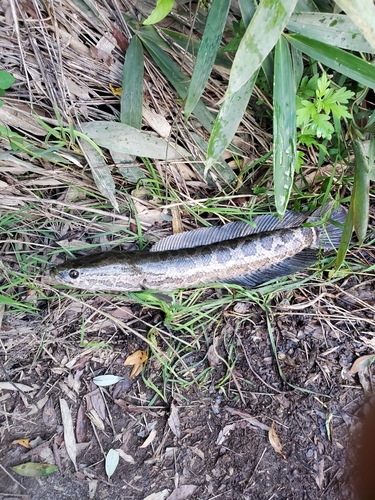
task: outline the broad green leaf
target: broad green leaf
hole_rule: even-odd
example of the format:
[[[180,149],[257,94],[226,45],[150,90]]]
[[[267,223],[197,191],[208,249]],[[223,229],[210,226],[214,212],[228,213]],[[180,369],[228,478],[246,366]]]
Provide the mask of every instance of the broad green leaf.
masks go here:
[[[118,465],[119,461],[119,452],[113,449],[110,449],[106,457],[105,464],[105,468],[108,479],[112,476],[116,469]]]
[[[184,156],[188,156],[188,152],[181,147],[174,147],[174,145],[166,140],[155,136],[150,133],[141,131],[123,123],[108,121],[99,121],[95,122],[90,122],[82,123],[81,126],[85,133],[100,146],[113,150],[124,153],[156,159],[176,159]]]
[[[374,50],[375,50],[375,8],[373,0],[335,0],[335,3],[343,10],[344,10],[351,19],[358,27]]]
[[[347,15],[342,14],[324,13],[309,12],[307,13],[293,13],[287,25],[288,30],[301,34],[307,37],[315,39],[333,46],[359,52],[375,53],[375,49],[371,46],[362,34],[357,27]]]
[[[47,476],[59,469],[57,465],[52,464],[42,463],[27,462],[29,463],[26,463],[11,467],[12,470],[21,476],[28,477],[34,477]]]
[[[171,84],[176,90],[182,99],[186,98],[188,91],[188,80],[177,64],[167,55],[163,49],[158,46],[150,37],[148,33],[144,31],[145,27],[138,30],[137,33],[155,62]],[[199,100],[193,112],[193,114],[207,131],[211,132],[213,124],[213,117],[201,100]]]
[[[100,154],[97,151],[90,143],[84,140],[78,140],[81,148],[90,167],[94,181],[101,194],[110,201],[114,209],[118,211],[119,209],[115,194],[115,184],[111,174],[111,170],[107,164],[105,158]]]
[[[286,34],[284,35],[291,44],[312,58],[317,60],[338,72],[366,86],[373,88],[375,87],[375,66],[352,54],[341,49],[310,38],[305,37],[301,35],[295,35]]]
[[[0,70],[0,89],[2,90],[7,89],[11,87],[15,81],[15,78],[11,74],[6,71]],[[4,95],[3,93],[0,95]]]
[[[289,49],[289,44],[282,36],[276,44],[275,53],[274,78],[274,92],[273,99],[274,107],[273,122],[274,148],[273,175],[275,195],[275,202],[277,211],[280,216],[284,214],[288,203],[293,183],[296,158],[296,95],[294,74],[292,66],[292,61]]]
[[[145,25],[149,25],[154,24],[160,21],[166,17],[172,10],[174,2],[174,0],[158,0],[155,8],[151,13],[149,17],[142,23]]]
[[[184,115],[187,120],[201,97],[215,61],[216,56],[222,36],[230,6],[230,0],[213,0],[208,16],[203,36],[196,59],[186,101]]]
[[[242,87],[251,77],[260,66],[267,55],[275,45],[286,25],[295,7],[297,0],[262,0],[259,5],[247,29],[236,54],[233,64],[227,91],[227,96],[231,95]]]
[[[369,206],[370,202],[369,197],[369,168],[368,161],[365,154],[363,142],[358,139],[353,139],[353,148],[355,159],[355,169],[353,191],[352,196],[353,218],[353,225],[360,244],[362,244],[366,236],[369,216]]]
[[[254,0],[239,0],[239,5],[241,13],[242,18],[245,25],[247,27],[256,11],[256,5]]]
[[[369,173],[369,177],[371,181],[375,181],[375,136],[373,133],[370,138],[369,145],[368,155]]]
[[[121,112],[120,121],[135,128],[140,129],[142,121],[143,88],[144,68],[143,46],[137,36],[133,36],[126,53],[123,71],[121,103]]]
[[[207,173],[230,143],[239,125],[247,107],[258,74],[257,70],[248,81],[240,88],[236,92],[226,96],[220,108],[220,110],[216,118],[209,142],[207,154],[207,159],[205,171]]]

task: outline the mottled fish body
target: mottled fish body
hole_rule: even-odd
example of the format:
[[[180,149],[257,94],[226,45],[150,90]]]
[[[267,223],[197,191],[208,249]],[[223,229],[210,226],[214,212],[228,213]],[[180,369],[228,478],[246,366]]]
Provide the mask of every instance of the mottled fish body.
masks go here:
[[[316,211],[310,216],[287,211],[282,221],[273,215],[259,216],[254,221],[255,227],[243,222],[234,222],[221,227],[212,227],[175,235],[161,240],[152,247],[150,251],[135,251],[131,252],[113,251],[104,252],[75,259],[54,268],[50,273],[61,283],[92,291],[118,291],[127,292],[147,289],[165,291],[191,287],[215,282],[236,283],[246,286],[255,286],[271,279],[287,275],[310,266],[316,261],[318,250],[331,250],[338,247],[342,232],[341,224],[345,221],[346,211],[343,207],[331,212],[329,220],[325,225],[304,227],[303,222],[314,223],[330,208],[327,204],[326,209]]]

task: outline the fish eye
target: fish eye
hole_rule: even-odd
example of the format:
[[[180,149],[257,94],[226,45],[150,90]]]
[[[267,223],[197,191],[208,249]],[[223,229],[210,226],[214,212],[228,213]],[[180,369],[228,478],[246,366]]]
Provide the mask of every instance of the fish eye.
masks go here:
[[[78,271],[73,269],[69,271],[69,276],[73,279],[77,279],[79,277],[79,273]]]

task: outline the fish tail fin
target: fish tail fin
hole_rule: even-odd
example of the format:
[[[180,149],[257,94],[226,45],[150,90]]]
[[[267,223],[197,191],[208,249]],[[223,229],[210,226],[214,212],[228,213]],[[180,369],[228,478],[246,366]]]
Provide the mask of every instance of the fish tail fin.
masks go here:
[[[308,218],[307,222],[312,223],[322,220],[327,221],[318,227],[319,235],[316,243],[311,246],[311,248],[319,248],[325,250],[337,249],[339,246],[343,231],[343,223],[344,225],[348,213],[345,207],[341,206],[337,209],[332,209],[334,202],[331,202],[322,207],[317,210]]]

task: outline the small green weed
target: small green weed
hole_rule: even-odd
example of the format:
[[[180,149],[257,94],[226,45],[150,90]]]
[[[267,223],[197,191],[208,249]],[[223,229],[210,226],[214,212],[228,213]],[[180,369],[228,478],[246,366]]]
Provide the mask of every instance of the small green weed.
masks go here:
[[[5,91],[11,87],[15,81],[15,77],[6,71],[2,70],[0,72],[0,96],[4,96],[5,95]],[[3,100],[0,99],[0,107],[4,104]]]

